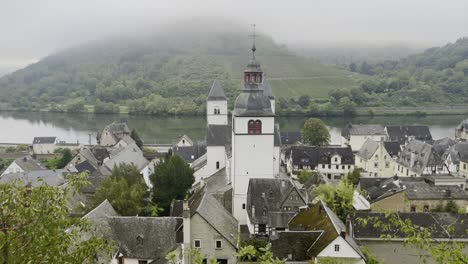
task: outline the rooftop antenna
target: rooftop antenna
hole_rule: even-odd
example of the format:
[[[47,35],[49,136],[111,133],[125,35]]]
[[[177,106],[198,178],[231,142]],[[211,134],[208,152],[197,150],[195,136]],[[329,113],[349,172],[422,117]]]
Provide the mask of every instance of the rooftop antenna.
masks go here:
[[[256,33],[256,24],[251,24],[253,33],[250,35],[248,35],[252,37],[253,44],[252,47],[251,51],[252,49],[252,56],[254,60],[255,58],[255,53],[256,49],[255,42],[256,38],[258,35]]]

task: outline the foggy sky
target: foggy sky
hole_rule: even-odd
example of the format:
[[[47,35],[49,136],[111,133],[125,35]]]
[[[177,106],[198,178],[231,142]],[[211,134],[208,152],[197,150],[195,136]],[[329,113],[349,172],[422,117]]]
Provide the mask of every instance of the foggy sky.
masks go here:
[[[355,43],[368,44],[402,43],[427,46],[444,44],[468,35],[468,0],[231,0],[99,0],[0,0],[0,65],[22,64],[36,60],[58,50],[110,36],[132,32],[145,32],[151,30],[156,30],[174,22],[189,23],[191,18],[203,18],[217,20],[231,20],[243,25],[256,24],[258,29],[272,36],[277,42],[289,45],[318,45]]]

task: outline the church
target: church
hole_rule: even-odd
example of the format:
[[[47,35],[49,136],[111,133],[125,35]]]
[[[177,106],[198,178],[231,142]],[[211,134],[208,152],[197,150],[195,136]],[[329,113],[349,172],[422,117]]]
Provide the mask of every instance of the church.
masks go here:
[[[207,135],[206,139],[207,147],[207,153],[191,164],[195,171],[195,185],[201,182],[216,181],[223,176],[232,196],[232,214],[238,220],[240,225],[245,225],[247,220],[246,207],[248,186],[250,178],[263,178],[270,179],[279,177],[280,171],[280,142],[279,127],[275,122],[275,98],[261,67],[255,56],[256,46],[253,44],[251,58],[248,63],[242,80],[243,90],[238,96],[234,104],[234,108],[229,119],[228,100],[219,80],[214,80],[207,99]]]

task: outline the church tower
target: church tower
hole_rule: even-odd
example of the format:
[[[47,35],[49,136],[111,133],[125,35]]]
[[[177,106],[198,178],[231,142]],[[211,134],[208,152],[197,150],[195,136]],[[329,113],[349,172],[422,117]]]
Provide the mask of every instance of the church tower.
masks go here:
[[[245,70],[243,79],[244,87],[243,92],[236,98],[232,119],[232,147],[231,170],[231,180],[233,188],[233,214],[240,224],[246,224],[247,213],[246,215],[247,190],[250,178],[274,178],[274,135],[275,131],[274,118],[274,114],[272,110],[270,98],[264,93],[263,74],[260,64],[255,57],[255,42],[252,48],[252,56]]]
[[[227,97],[226,97],[219,81],[219,80],[215,79],[213,83],[210,91],[208,96],[207,105],[207,119],[208,125],[227,125],[228,123]]]

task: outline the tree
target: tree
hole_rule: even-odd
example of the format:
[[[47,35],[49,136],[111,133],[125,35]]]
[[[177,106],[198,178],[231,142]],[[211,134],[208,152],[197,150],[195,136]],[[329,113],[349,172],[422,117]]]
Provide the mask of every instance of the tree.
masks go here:
[[[87,175],[83,173],[67,177],[68,184],[64,187],[55,187],[44,184],[33,188],[24,186],[18,181],[4,184],[0,184],[0,200],[3,204],[0,208],[0,263],[77,263],[92,262],[96,253],[106,251],[110,249],[105,241],[92,235],[88,240],[81,239],[82,232],[90,232],[90,225],[85,220],[78,218],[72,218],[68,215],[72,212],[67,206],[70,197],[88,183],[86,179]]]
[[[298,179],[301,184],[303,184],[309,180],[314,174],[314,173],[309,171],[303,170],[301,171],[300,171],[298,175]]]
[[[330,134],[327,128],[323,122],[323,121],[317,118],[309,118],[304,124],[302,131],[301,131],[303,143],[311,145],[316,145],[316,146],[329,144],[330,138]]]
[[[315,194],[319,196],[327,205],[332,211],[336,213],[339,218],[344,221],[348,214],[354,211],[353,202],[354,187],[352,183],[351,184],[345,176],[339,181],[338,185],[334,185],[324,184],[320,185],[313,190]]]
[[[307,95],[301,95],[298,100],[298,104],[303,108],[307,108],[309,106],[310,102],[310,97]]]
[[[346,97],[342,97],[339,101],[339,107],[344,110],[343,111],[345,115],[353,115],[355,111],[355,104],[351,101],[349,97],[345,96]]]
[[[131,133],[131,137],[135,142],[138,147],[141,148],[143,147],[143,142],[140,137],[136,130],[134,129],[132,129]]]
[[[63,154],[61,159],[59,160],[57,164],[57,168],[60,169],[64,168],[72,159],[73,158],[71,153],[70,149],[67,148],[63,150]]]
[[[95,207],[107,199],[119,214],[126,216],[145,215],[157,216],[159,212],[158,207],[149,200],[149,193],[141,175],[134,165],[123,164],[113,167],[112,175],[106,178],[102,181],[101,185],[96,191],[92,198],[91,209]]]
[[[458,212],[459,208],[457,204],[452,200],[451,200],[447,202],[445,206],[445,212],[459,213]]]
[[[348,172],[346,179],[354,186],[355,186],[359,183],[360,177],[360,170],[357,168],[356,168],[352,171]]]
[[[159,205],[168,213],[170,205],[173,199],[182,199],[186,198],[187,193],[194,181],[193,170],[182,158],[176,155],[169,156],[155,166],[154,174],[150,175],[150,179],[154,187],[153,190],[153,202]]]

